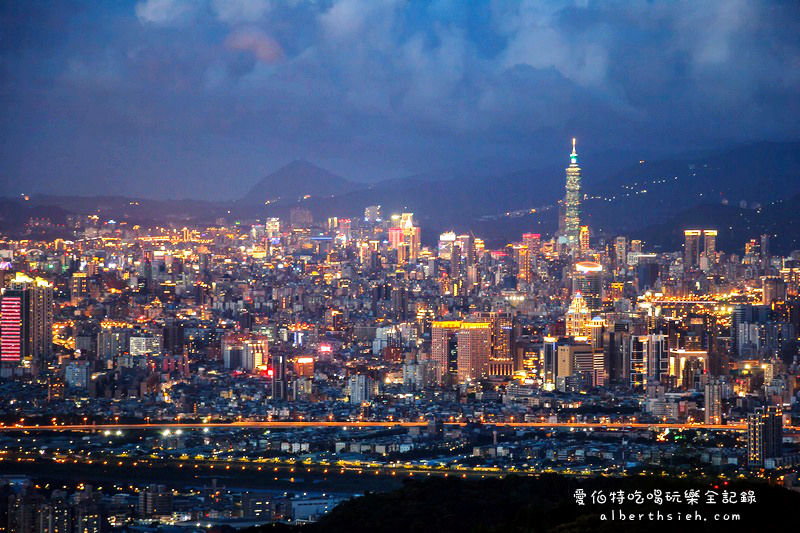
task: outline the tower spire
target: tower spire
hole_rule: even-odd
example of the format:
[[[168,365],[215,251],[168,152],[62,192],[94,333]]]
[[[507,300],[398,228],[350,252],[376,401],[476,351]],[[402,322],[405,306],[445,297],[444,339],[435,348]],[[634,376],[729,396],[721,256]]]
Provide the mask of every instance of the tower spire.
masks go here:
[[[575,156],[577,156],[576,147],[576,138],[573,137],[572,140],[572,152],[570,155],[574,157]]]

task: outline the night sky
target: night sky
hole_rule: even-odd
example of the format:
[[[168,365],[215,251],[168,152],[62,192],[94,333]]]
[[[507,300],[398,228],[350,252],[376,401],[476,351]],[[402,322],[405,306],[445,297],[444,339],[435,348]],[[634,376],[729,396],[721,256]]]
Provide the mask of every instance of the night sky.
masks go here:
[[[625,151],[667,155],[761,140],[799,140],[800,132],[800,3],[793,1],[541,1],[225,0],[177,0],[50,2],[7,0],[0,2],[0,193],[123,194],[149,197],[238,198],[260,177],[294,159],[304,158],[356,181],[373,181],[440,169],[496,168],[506,170],[565,162],[571,136],[577,136],[584,154]]]

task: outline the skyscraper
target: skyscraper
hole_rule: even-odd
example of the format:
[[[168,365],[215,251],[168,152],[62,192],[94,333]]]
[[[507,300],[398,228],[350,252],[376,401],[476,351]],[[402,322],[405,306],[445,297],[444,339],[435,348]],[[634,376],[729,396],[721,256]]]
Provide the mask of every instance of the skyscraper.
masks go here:
[[[576,140],[574,137],[572,141],[573,146],[570,156],[570,164],[566,171],[566,195],[564,201],[565,210],[564,213],[564,230],[568,246],[575,247],[579,246],[580,223],[580,200],[581,178],[581,170],[578,164],[578,156],[576,150]]]
[[[774,406],[769,406],[765,410],[760,408],[747,416],[747,453],[748,467],[763,467],[766,459],[782,457],[782,444],[783,430],[781,408]]]
[[[492,345],[492,324],[488,322],[463,322],[457,334],[458,344],[458,381],[477,380],[487,375]]]
[[[587,306],[585,300],[580,292],[576,292],[570,305],[566,317],[566,332],[568,336],[587,336],[591,317]]]
[[[287,399],[288,391],[288,379],[286,371],[286,357],[282,354],[276,354],[271,356],[272,365],[271,366],[272,374],[271,393],[272,399]]]
[[[590,237],[589,226],[584,225],[580,227],[579,236],[579,240],[580,248],[581,252],[585,252],[589,250],[590,246]]]
[[[436,321],[432,322],[431,339],[431,359],[434,363],[434,373],[436,381],[440,381],[445,374],[457,372],[457,353],[456,332],[461,328],[461,321]]]
[[[399,226],[389,228],[389,243],[391,249],[397,250],[398,256],[398,264],[404,264],[415,261],[419,258],[420,244],[420,227],[414,226],[413,213],[403,213],[399,219]]]
[[[721,424],[722,417],[721,400],[721,395],[722,387],[718,378],[710,378],[705,386],[705,424]]]
[[[18,272],[10,283],[9,289],[5,290],[2,295],[0,327],[0,359],[6,363],[15,363],[23,359],[40,359],[49,357],[52,353],[53,303],[53,286],[42,278],[31,278]]]
[[[713,259],[716,253],[716,242],[718,231],[710,229],[706,229],[703,231],[704,241],[704,253],[709,259]]]
[[[696,267],[699,263],[700,253],[700,238],[702,231],[700,230],[685,230],[684,233],[685,238],[684,253],[684,264],[686,268]]]
[[[586,302],[590,314],[599,312],[602,308],[602,265],[594,262],[585,261],[576,263],[573,281],[573,291],[581,293]]]
[[[627,238],[624,236],[616,236],[614,243],[614,252],[616,259],[617,266],[622,266],[626,265],[627,261]]]

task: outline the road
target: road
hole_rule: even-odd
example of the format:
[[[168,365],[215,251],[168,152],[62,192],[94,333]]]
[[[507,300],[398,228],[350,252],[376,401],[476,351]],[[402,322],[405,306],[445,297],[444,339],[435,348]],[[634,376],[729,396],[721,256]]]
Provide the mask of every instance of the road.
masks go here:
[[[41,431],[80,431],[129,430],[226,429],[272,429],[307,428],[361,428],[426,427],[428,422],[372,421],[362,421],[358,422],[340,421],[241,421],[235,422],[185,423],[176,422],[166,423],[138,423],[134,424],[116,423],[64,425],[0,425],[0,432]],[[483,422],[483,424],[501,427],[543,429],[583,429],[598,430],[611,429],[622,430],[629,429],[652,430],[666,429],[681,430],[703,430],[742,431],[746,430],[746,424],[731,424],[727,425],[711,424],[628,422]],[[443,422],[447,426],[466,426],[467,422]],[[784,431],[795,432],[800,431],[799,427],[786,426]]]

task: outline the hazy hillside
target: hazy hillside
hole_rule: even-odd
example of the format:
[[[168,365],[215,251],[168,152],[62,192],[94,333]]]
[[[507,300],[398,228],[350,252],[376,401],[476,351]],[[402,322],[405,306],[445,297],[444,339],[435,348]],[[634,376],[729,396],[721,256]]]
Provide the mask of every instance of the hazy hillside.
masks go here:
[[[306,161],[297,160],[269,174],[255,184],[240,202],[250,204],[262,204],[267,201],[286,200],[295,200],[306,195],[328,197],[332,195],[339,195],[363,187],[363,185],[351,182],[329,171]]]

